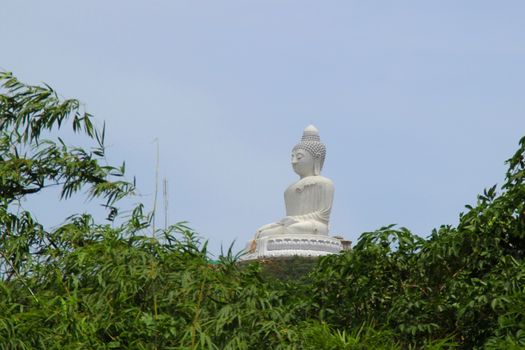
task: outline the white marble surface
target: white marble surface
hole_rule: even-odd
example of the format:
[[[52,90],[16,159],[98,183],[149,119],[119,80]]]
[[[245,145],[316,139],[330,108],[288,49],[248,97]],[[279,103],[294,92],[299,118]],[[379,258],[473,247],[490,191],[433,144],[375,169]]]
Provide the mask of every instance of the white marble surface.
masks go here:
[[[340,240],[333,237],[323,236],[316,234],[284,234],[270,237],[265,237],[249,242],[247,249],[249,253],[243,256],[243,260],[251,260],[272,257],[299,256],[308,256],[313,257],[322,256],[330,254],[336,254],[343,250],[343,247]],[[255,247],[250,247],[250,244],[255,245]]]

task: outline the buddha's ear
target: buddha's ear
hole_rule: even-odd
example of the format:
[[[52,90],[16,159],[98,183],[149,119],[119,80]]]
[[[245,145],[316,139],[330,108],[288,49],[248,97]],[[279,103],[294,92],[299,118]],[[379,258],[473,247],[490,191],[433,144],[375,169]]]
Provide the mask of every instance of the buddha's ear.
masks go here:
[[[314,161],[314,176],[319,176],[321,171],[321,163],[320,159],[316,158]]]

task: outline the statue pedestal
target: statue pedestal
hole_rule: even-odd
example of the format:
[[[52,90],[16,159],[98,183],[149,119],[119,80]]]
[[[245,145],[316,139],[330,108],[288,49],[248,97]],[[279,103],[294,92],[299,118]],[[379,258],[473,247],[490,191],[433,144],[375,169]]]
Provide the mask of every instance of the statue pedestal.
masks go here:
[[[249,242],[246,249],[248,253],[241,258],[241,260],[251,260],[274,257],[289,257],[293,256],[314,257],[340,253],[344,249],[341,239],[317,234],[283,234],[260,238]]]

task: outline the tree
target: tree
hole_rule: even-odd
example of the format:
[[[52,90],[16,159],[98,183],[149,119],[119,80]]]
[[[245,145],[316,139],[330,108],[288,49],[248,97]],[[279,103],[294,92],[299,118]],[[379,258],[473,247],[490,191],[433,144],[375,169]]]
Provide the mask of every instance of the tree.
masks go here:
[[[425,239],[392,225],[362,234],[353,250],[319,259],[306,277],[301,279],[272,278],[272,274],[282,278],[281,265],[262,269],[261,264],[238,264],[238,255],[229,250],[218,258],[218,263],[210,264],[206,246],[188,227],[179,223],[151,234],[151,215],[145,214],[139,204],[122,223],[98,223],[88,214],[72,216],[56,229],[47,230],[19,205],[20,200],[54,186],[60,187],[61,198],[68,198],[86,187],[90,198],[101,198],[111,221],[118,215],[117,201],[133,192],[134,184],[124,180],[124,166],[111,166],[104,162],[104,130],[95,129],[92,116],[85,112],[77,100],[61,100],[49,86],[27,86],[8,73],[0,73],[0,349],[62,348],[203,349],[445,349],[453,348],[522,349],[525,345],[525,137],[520,142],[519,150],[508,160],[509,167],[504,185],[485,190],[474,207],[469,205],[456,226],[442,226]],[[66,145],[58,135],[66,126],[95,145],[91,150]],[[295,267],[304,267],[304,261],[292,259]]]
[[[5,278],[10,279],[15,273],[22,274],[24,262],[36,257],[43,248],[53,242],[42,226],[26,211],[20,211],[20,201],[25,197],[38,193],[51,186],[59,186],[61,190],[61,198],[68,198],[87,186],[90,198],[101,197],[105,199],[104,205],[109,209],[109,219],[114,218],[118,212],[115,202],[133,192],[134,184],[122,179],[124,175],[125,166],[116,167],[106,164],[104,142],[105,129],[99,130],[93,126],[93,117],[82,109],[80,101],[73,99],[61,100],[53,89],[47,85],[41,86],[29,86],[18,81],[10,72],[0,72],[0,229],[2,233],[0,268]],[[89,151],[79,147],[71,147],[65,144],[60,137],[54,135],[54,140],[41,138],[46,134],[55,135],[67,125],[75,132],[95,141],[95,146]]]
[[[58,228],[48,232],[28,211],[18,211],[20,200],[54,186],[61,188],[61,198],[67,198],[87,187],[90,198],[103,198],[111,221],[118,213],[116,202],[133,192],[134,184],[123,180],[125,166],[115,167],[104,163],[104,130],[94,128],[92,115],[83,111],[78,100],[61,100],[50,86],[31,86],[21,83],[9,73],[0,73],[0,200],[0,349],[55,348],[132,348],[229,349],[267,347],[273,348],[282,336],[278,331],[291,315],[282,302],[285,290],[271,287],[260,276],[256,265],[241,269],[236,263],[237,257],[229,249],[216,266],[209,262],[206,246],[185,224],[176,224],[158,232],[155,238],[145,230],[151,229],[151,215],[144,214],[142,205],[138,205],[127,220],[117,225],[98,224],[89,214],[71,216]],[[91,150],[66,145],[57,134],[65,126],[96,144]]]

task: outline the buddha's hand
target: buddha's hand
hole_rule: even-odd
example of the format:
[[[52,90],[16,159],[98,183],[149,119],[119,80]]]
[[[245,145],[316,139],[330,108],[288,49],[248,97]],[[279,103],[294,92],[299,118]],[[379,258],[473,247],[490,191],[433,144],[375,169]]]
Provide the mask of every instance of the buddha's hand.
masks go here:
[[[286,227],[287,227],[296,223],[298,223],[298,221],[297,220],[293,218],[288,216],[279,221],[279,225],[280,224]]]
[[[271,223],[263,226],[258,229],[257,232],[260,233],[264,231],[268,230],[281,226],[281,224],[279,223]]]

